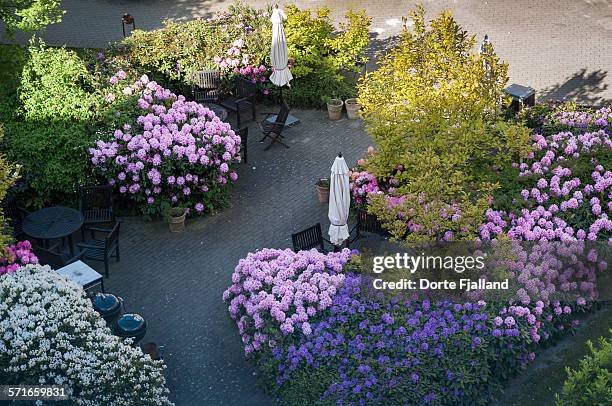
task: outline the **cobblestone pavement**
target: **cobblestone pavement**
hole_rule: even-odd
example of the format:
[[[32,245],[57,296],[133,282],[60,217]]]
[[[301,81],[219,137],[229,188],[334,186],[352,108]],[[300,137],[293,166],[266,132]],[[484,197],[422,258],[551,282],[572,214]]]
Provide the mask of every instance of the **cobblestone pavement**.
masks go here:
[[[316,179],[327,174],[337,152],[342,151],[351,166],[370,143],[359,121],[328,122],[323,111],[294,111],[303,123],[286,132],[290,150],[278,145],[265,152],[252,122],[249,144],[250,164],[240,166],[238,185],[234,188],[231,207],[214,216],[190,220],[184,233],[176,235],[169,233],[165,224],[133,218],[123,218],[121,242],[122,262],[112,264],[107,290],[125,298],[127,310],[143,313],[150,325],[145,341],[154,341],[165,346],[168,382],[176,405],[268,405],[273,402],[256,385],[254,370],[245,361],[239,336],[221,300],[222,291],[229,285],[232,271],[238,260],[259,247],[290,247],[290,234],[320,221],[327,228],[326,206],[318,203],[314,188]],[[510,80],[534,87],[544,97],[572,97],[584,103],[595,104],[612,99],[612,82],[607,72],[612,66],[612,2],[604,0],[563,0],[544,2],[494,0],[430,1],[423,1],[430,17],[442,9],[451,9],[460,23],[480,38],[487,32],[502,58],[510,63]],[[101,47],[122,37],[120,17],[126,11],[134,15],[138,28],[149,29],[159,27],[164,19],[183,20],[205,16],[230,4],[225,0],[128,1],[124,0],[65,0],[61,3],[67,12],[62,23],[48,28],[45,38],[48,44],[81,47]],[[337,19],[346,8],[366,8],[373,19],[373,31],[379,41],[399,33],[401,17],[414,7],[414,1],[352,1],[314,0],[294,2],[301,6],[331,6]],[[261,6],[265,1],[253,0],[250,4]]]
[[[336,154],[341,151],[352,166],[370,144],[360,121],[344,119],[338,122],[327,121],[325,110],[293,111],[303,122],[287,131],[286,137],[290,150],[277,144],[267,151],[262,150],[267,144],[259,144],[259,134],[254,123],[250,124],[249,164],[240,165],[238,182],[233,191],[231,207],[214,216],[187,220],[186,232],[172,235],[164,222],[147,222],[136,217],[122,218],[121,261],[112,263],[110,277],[105,283],[107,291],[124,297],[127,311],[139,312],[146,318],[149,328],[144,342],[153,341],[165,346],[166,373],[173,398],[177,405],[230,405],[242,406],[269,405],[273,402],[257,387],[253,369],[245,360],[240,338],[222,299],[222,293],[231,283],[231,274],[239,259],[251,251],[265,247],[291,247],[290,234],[320,221],[325,231],[328,227],[327,204],[319,204],[314,185],[317,179],[328,175]]]
[[[586,104],[601,104],[612,99],[612,80],[608,71],[612,68],[612,0],[560,0],[535,2],[530,0],[422,0],[430,17],[444,9],[452,10],[459,23],[471,33],[476,34],[479,40],[487,33],[501,58],[510,63],[510,81],[531,86],[537,90],[539,96],[547,98],[572,98]],[[45,35],[48,44],[81,47],[104,47],[108,42],[119,40],[122,36],[120,16],[127,11],[135,17],[137,28],[150,29],[160,27],[165,19],[177,21],[209,16],[214,12],[226,8],[233,0],[150,0],[146,1],[124,0],[63,0],[62,5],[67,11],[61,24],[50,26]],[[378,40],[383,40],[398,33],[402,25],[401,17],[413,9],[417,1],[397,0],[297,0],[292,2],[301,7],[328,6],[333,9],[333,18],[340,18],[348,8],[365,8],[373,19],[372,30]],[[249,0],[249,4],[260,7],[272,2],[266,0]],[[287,1],[278,1],[282,6]]]

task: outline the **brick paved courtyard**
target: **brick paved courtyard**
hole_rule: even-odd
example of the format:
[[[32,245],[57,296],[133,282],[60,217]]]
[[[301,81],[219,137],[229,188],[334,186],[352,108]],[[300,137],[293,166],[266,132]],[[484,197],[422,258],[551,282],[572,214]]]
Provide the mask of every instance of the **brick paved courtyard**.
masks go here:
[[[303,122],[286,133],[289,150],[277,145],[267,152],[259,141],[255,123],[250,122],[249,163],[240,167],[239,180],[233,191],[231,207],[214,216],[188,220],[186,232],[177,235],[168,233],[166,223],[146,221],[136,217],[122,218],[121,262],[112,264],[110,279],[105,282],[107,290],[125,298],[127,310],[142,313],[150,324],[145,340],[164,345],[168,379],[173,401],[178,405],[267,405],[274,403],[257,386],[254,371],[245,360],[238,334],[220,297],[228,284],[237,261],[251,251],[264,247],[289,247],[291,233],[319,222],[327,229],[327,205],[318,203],[314,187],[316,179],[326,176],[337,152],[342,150],[350,167],[362,154],[370,143],[360,122],[344,119],[338,122],[329,122],[324,111],[293,111]],[[510,80],[537,88],[539,96],[554,98],[568,97],[587,104],[601,104],[612,100],[612,81],[608,71],[612,66],[612,2],[605,0],[564,0],[545,2],[490,0],[442,1],[431,0],[423,2],[430,16],[442,9],[450,9],[465,29],[481,38],[488,33],[499,56],[510,63]],[[151,29],[161,26],[164,19],[183,20],[208,16],[231,3],[225,0],[135,1],[65,0],[61,3],[67,11],[62,23],[48,28],[45,37],[49,45],[66,45],[78,47],[102,47],[121,38],[120,16],[126,11],[134,15],[138,28]],[[366,8],[373,19],[373,35],[381,41],[399,33],[402,17],[417,4],[412,1],[344,1],[294,1],[300,7],[329,6],[334,8],[334,17],[338,18],[346,8]],[[248,4],[262,6],[266,1],[254,0]]]
[[[328,122],[325,111],[294,111],[303,122],[286,133],[289,149],[276,145],[268,151],[262,151],[266,144],[258,143],[260,133],[252,121],[250,127],[249,164],[241,165],[231,207],[212,217],[188,220],[186,231],[181,234],[171,234],[163,222],[149,222],[133,217],[122,219],[121,262],[111,264],[111,278],[105,282],[108,291],[122,296],[126,302],[126,310],[143,313],[150,325],[145,341],[154,341],[166,346],[165,355],[170,390],[176,405],[268,405],[272,402],[256,386],[256,377],[245,359],[240,338],[221,298],[223,290],[230,285],[233,268],[246,253],[262,247],[289,247],[291,233],[321,221],[324,228],[328,227],[327,205],[318,203],[314,183],[320,177],[327,176],[335,156],[341,149],[349,165],[353,165],[369,145],[369,140],[359,121],[344,119],[338,122]]]
[[[562,0],[534,2],[530,0],[421,0],[430,16],[444,9],[452,10],[458,22],[469,32],[477,35],[480,41],[484,34],[489,34],[498,55],[510,64],[509,75],[511,81],[532,86],[537,90],[539,96],[550,98],[568,97],[586,104],[601,104],[612,99],[612,79],[609,71],[612,67],[612,0]],[[108,42],[118,40],[122,37],[120,17],[125,11],[135,16],[137,28],[150,29],[161,27],[163,19],[184,20],[209,16],[216,11],[224,9],[234,0],[152,0],[148,1],[62,0],[62,7],[67,10],[62,23],[48,27],[45,37],[49,45],[65,45],[79,47],[104,47]],[[372,29],[376,39],[383,40],[397,34],[401,28],[401,18],[419,2],[403,0],[350,0],[346,1],[324,0],[297,0],[292,2],[301,7],[328,6],[333,9],[333,16],[339,19],[347,8],[365,8],[373,19]],[[255,7],[271,3],[266,0],[252,0],[247,2]],[[279,1],[280,6],[289,2]]]

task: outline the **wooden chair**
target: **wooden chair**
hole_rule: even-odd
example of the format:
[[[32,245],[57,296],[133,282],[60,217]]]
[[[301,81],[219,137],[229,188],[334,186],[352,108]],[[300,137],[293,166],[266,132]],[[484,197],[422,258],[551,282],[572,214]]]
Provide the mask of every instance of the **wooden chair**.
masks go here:
[[[93,238],[82,243],[76,245],[83,250],[83,258],[104,262],[105,268],[105,276],[109,278],[109,259],[114,256],[116,257],[116,261],[120,261],[119,238],[120,223],[118,222],[110,229],[91,227],[88,229],[92,232],[92,236],[96,232],[104,233],[104,237],[100,238]]]
[[[209,70],[207,71],[198,71],[193,73],[191,82],[192,84],[191,88],[194,101],[201,103],[218,103],[221,95],[221,78],[220,71],[216,70]]]
[[[30,212],[18,206],[15,199],[13,197],[9,197],[5,199],[2,205],[3,213],[8,222],[12,229],[12,235],[16,238],[20,238],[24,236],[22,228],[22,223],[25,218]]]
[[[241,112],[243,112],[251,110],[252,114],[252,119],[255,120],[256,116],[255,106],[256,84],[242,77],[236,77],[234,80],[234,87],[230,96],[223,99],[219,104],[228,110],[236,113],[237,121],[236,128],[241,128]]]
[[[263,142],[266,138],[270,138],[271,140],[270,144],[264,150],[268,150],[276,141],[287,148],[290,147],[282,141],[283,136],[282,132],[285,127],[285,124],[289,115],[290,109],[286,102],[282,99],[281,104],[281,109],[279,113],[264,113],[266,116],[263,121],[259,123],[259,127],[264,135],[260,142]],[[277,115],[274,122],[269,122],[268,118],[273,115]]]
[[[351,232],[356,231],[355,237],[350,241],[351,243],[363,237],[363,233],[368,233],[377,234],[382,236],[386,236],[387,232],[382,226],[378,219],[373,215],[368,213],[365,209],[356,208],[357,223]]]
[[[244,127],[240,129],[235,131],[236,134],[241,137],[241,143],[242,163],[248,163],[248,127]]]
[[[45,265],[49,265],[53,269],[59,269],[76,261],[82,258],[84,253],[83,251],[79,251],[74,257],[68,258],[59,250],[60,244],[56,244],[49,248],[44,248],[37,245],[33,245],[33,250],[38,259],[40,264]]]
[[[296,252],[304,250],[309,250],[316,247],[319,251],[326,253],[328,252],[325,247],[324,242],[331,244],[329,240],[324,239],[322,233],[321,225],[322,224],[318,223],[313,226],[292,235],[292,240],[294,251]]]
[[[113,208],[112,187],[109,185],[102,185],[100,186],[84,186],[79,188],[79,193],[80,201],[79,208],[84,218],[84,225],[82,229],[82,238],[85,239],[85,230],[91,225],[110,223],[114,222],[115,218]]]

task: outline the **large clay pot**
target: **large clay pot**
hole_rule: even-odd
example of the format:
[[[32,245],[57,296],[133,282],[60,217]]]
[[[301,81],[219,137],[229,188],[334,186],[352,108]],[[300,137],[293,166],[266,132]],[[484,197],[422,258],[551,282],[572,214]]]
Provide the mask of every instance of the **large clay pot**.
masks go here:
[[[316,185],[319,201],[321,203],[325,203],[329,202],[329,197],[330,191],[329,186],[326,186]]]
[[[185,227],[185,223],[186,213],[183,209],[173,208],[170,212],[168,218],[168,223],[170,231],[174,233],[178,233],[184,231]],[[182,211],[182,215],[180,214]]]
[[[327,104],[328,113],[330,121],[331,120],[338,120],[340,119],[342,115],[342,111],[344,102],[342,100],[338,99],[331,99]]]
[[[359,117],[359,110],[361,109],[361,105],[357,103],[357,100],[353,98],[345,100],[345,104],[348,118],[351,119],[358,119]]]

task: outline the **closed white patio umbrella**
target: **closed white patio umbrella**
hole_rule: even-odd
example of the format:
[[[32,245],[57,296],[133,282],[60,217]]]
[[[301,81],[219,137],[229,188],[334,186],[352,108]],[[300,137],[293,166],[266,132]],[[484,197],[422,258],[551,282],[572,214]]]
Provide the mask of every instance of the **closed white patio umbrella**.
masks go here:
[[[348,175],[349,169],[342,155],[338,154],[331,168],[329,205],[328,212],[328,217],[330,221],[330,226],[329,231],[330,241],[335,245],[340,245],[349,238],[349,230],[347,221],[349,213],[350,201],[350,196],[349,177]]]
[[[284,29],[283,22],[287,17],[284,12],[276,4],[270,19],[272,23],[272,42],[271,46],[270,57],[272,68],[272,73],[269,80],[275,85],[280,87],[280,96],[282,100],[282,88],[286,86],[290,87],[290,82],[293,78],[288,66],[288,51],[286,37]],[[289,127],[300,123],[299,119],[293,115],[289,114],[285,122],[285,126]],[[277,115],[272,115],[266,120],[271,123],[275,123]]]
[[[277,4],[273,10],[271,18],[272,24],[272,42],[270,56],[271,63],[273,71],[269,80],[277,86],[281,87],[286,85],[290,86],[289,82],[291,81],[293,77],[288,67],[288,51],[285,32],[283,25],[283,21],[287,18],[284,12],[278,8]]]

